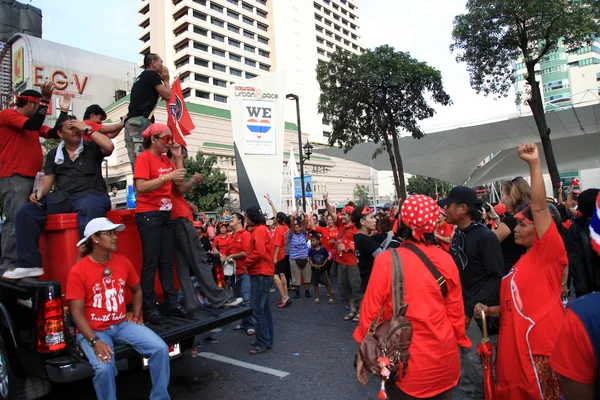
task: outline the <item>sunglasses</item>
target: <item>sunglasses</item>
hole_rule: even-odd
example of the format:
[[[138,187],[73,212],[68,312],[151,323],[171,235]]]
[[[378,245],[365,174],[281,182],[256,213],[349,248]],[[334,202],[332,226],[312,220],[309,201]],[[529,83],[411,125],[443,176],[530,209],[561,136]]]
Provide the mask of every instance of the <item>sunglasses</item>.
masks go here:
[[[173,135],[167,134],[160,136],[156,136],[157,139],[159,139],[163,140],[165,144],[169,144],[173,142]]]

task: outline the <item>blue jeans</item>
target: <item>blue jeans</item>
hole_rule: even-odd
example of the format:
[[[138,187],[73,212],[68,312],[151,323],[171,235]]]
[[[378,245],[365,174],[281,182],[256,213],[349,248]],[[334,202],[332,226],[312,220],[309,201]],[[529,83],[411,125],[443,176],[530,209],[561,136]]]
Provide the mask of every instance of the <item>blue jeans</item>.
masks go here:
[[[257,275],[250,276],[251,288],[251,295],[250,302],[253,310],[253,314],[252,318],[255,326],[256,341],[260,347],[272,348],[274,335],[273,330],[273,321],[269,301],[269,291],[273,284],[273,276]]]
[[[96,335],[113,349],[115,344],[130,344],[139,354],[149,357],[149,366],[152,382],[152,389],[149,399],[154,400],[165,400],[170,399],[168,388],[170,377],[170,366],[168,346],[160,337],[147,327],[130,322],[125,321],[110,327],[104,331],[95,331]],[[116,391],[115,378],[118,373],[113,356],[108,364],[99,361],[93,349],[82,334],[77,334],[77,342],[87,357],[95,372],[93,382],[98,400],[116,400]]]
[[[243,306],[251,309],[251,302],[250,304],[251,294],[251,277],[247,274],[236,274],[236,296],[242,297],[243,301]],[[254,324],[252,320],[252,316],[245,318],[241,321],[241,326],[247,329],[254,329]]]
[[[15,227],[17,246],[17,268],[42,268],[42,260],[39,250],[39,242],[42,231],[45,227],[47,215],[70,213],[77,213],[79,237],[83,239],[85,227],[89,221],[95,218],[104,217],[111,208],[110,199],[106,193],[96,192],[91,192],[81,196],[70,196],[65,200],[58,203],[54,201],[55,195],[51,193],[44,197],[39,206],[29,202],[18,209],[15,220]]]

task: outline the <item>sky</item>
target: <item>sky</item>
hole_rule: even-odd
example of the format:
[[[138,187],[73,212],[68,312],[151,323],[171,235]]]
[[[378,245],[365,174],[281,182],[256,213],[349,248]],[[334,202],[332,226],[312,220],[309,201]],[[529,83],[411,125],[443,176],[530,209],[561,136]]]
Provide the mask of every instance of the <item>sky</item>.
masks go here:
[[[449,49],[451,42],[452,22],[456,15],[464,12],[466,0],[358,0],[362,41],[369,49],[384,44],[388,44],[441,71],[444,85],[453,102],[452,106],[435,106],[437,113],[433,118],[422,121],[421,126],[426,133],[493,120],[503,119],[517,112],[513,93],[507,98],[499,100],[477,94],[470,86],[465,64],[458,64]],[[138,0],[103,0],[95,3],[92,8],[89,1],[75,0],[30,0],[29,4],[41,8],[43,13],[43,38],[79,48],[135,62],[139,62],[138,49],[142,43],[136,38],[140,29],[136,24],[141,17],[137,12]],[[392,193],[391,180],[380,174],[380,194]],[[271,0],[276,1],[313,1],[309,0]]]

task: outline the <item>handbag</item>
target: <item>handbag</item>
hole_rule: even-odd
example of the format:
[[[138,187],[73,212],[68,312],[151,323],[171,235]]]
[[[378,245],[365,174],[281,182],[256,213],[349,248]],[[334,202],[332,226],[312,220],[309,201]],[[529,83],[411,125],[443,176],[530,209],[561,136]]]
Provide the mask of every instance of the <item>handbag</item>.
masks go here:
[[[358,347],[358,353],[359,361],[357,371],[357,375],[360,382],[366,385],[368,381],[364,369],[381,378],[387,379],[382,372],[388,370],[390,376],[400,379],[406,374],[410,355],[408,351],[412,340],[413,330],[410,322],[405,316],[408,306],[404,301],[404,289],[402,264],[397,249],[390,249],[392,257],[392,289],[393,317],[379,325],[383,312],[384,304],[382,304],[380,311],[375,321],[373,321],[365,337]]]

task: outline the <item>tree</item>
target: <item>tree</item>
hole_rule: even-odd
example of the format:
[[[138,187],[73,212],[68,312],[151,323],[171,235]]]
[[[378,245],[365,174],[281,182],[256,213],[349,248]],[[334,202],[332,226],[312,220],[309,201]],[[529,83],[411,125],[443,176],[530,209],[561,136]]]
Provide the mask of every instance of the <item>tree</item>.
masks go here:
[[[354,198],[357,202],[357,204],[365,205],[369,205],[371,201],[371,196],[369,196],[369,189],[367,186],[363,185],[356,185],[353,192]]]
[[[519,57],[523,58],[527,71],[524,77],[529,85],[527,103],[531,109],[540,137],[554,189],[558,189],[560,178],[550,139],[550,130],[547,125],[543,101],[535,71],[536,65],[549,53],[556,50],[561,43],[569,50],[574,50],[589,42],[592,37],[600,34],[600,29],[597,22],[600,17],[600,6],[598,0],[526,0],[467,0],[467,13],[456,16],[454,21],[453,36],[454,41],[449,50],[458,52],[456,60],[467,64],[471,85],[478,93],[491,94],[506,97],[516,81],[516,73],[513,64]]]
[[[225,174],[216,166],[217,158],[215,155],[205,156],[199,150],[194,158],[188,158],[185,165],[186,171],[186,180],[191,178],[195,173],[201,173],[203,176],[203,180],[200,184],[196,185],[187,193],[184,196],[187,201],[197,206],[200,211],[214,211],[225,205],[225,195],[228,190],[226,182],[227,178]]]
[[[452,104],[449,95],[444,91],[440,72],[424,63],[410,57],[409,53],[397,51],[391,46],[384,45],[359,55],[345,51],[337,51],[331,55],[330,61],[317,65],[317,79],[320,85],[321,93],[319,103],[319,112],[332,124],[332,133],[329,138],[329,145],[338,145],[346,152],[358,143],[370,140],[382,146],[373,154],[373,158],[385,151],[388,155],[394,176],[396,193],[399,198],[406,198],[406,192],[403,165],[399,147],[399,134],[402,130],[410,133],[413,137],[418,139],[424,136],[418,125],[418,121],[434,116],[435,111],[428,102],[424,93],[428,93],[433,101],[445,105]]]
[[[437,193],[440,198],[445,196],[445,193],[451,189],[453,185],[437,179],[425,176],[419,175],[414,175],[408,179],[408,183],[407,190],[408,194],[423,194],[435,199]]]

